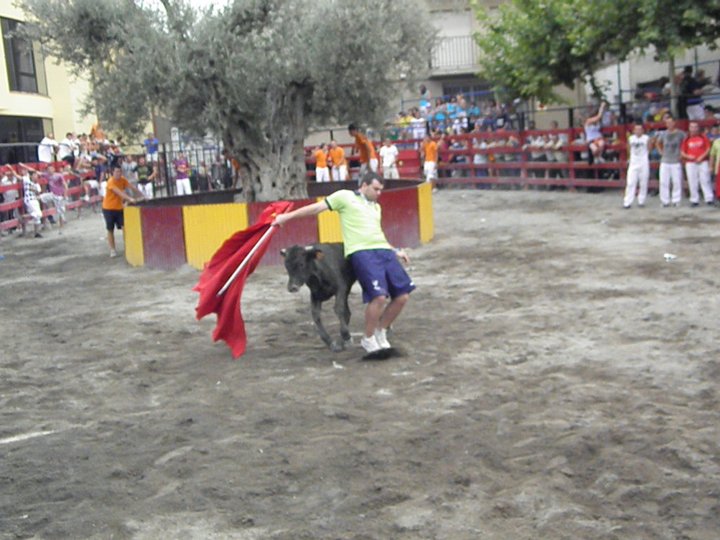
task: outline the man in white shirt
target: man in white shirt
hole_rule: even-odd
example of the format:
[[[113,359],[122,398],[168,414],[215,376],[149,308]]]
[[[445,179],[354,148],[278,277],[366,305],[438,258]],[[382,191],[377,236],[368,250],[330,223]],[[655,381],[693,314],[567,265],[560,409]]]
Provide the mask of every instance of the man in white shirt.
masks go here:
[[[57,157],[58,161],[64,161],[73,167],[76,153],[79,147],[76,137],[73,133],[68,132],[63,140],[58,144],[57,153]]]
[[[386,179],[399,179],[399,172],[397,166],[397,157],[399,152],[395,144],[392,143],[389,139],[385,139],[382,146],[379,151],[382,162],[383,170],[383,177]]]
[[[644,207],[647,195],[649,175],[649,145],[650,139],[648,135],[644,133],[643,125],[637,123],[633,129],[633,133],[628,139],[628,148],[629,162],[628,166],[626,187],[623,205],[624,209],[629,209],[633,204],[637,190],[638,206]]]
[[[58,147],[58,142],[54,138],[53,133],[49,133],[40,141],[38,148],[38,162],[50,163],[54,161],[54,154]]]

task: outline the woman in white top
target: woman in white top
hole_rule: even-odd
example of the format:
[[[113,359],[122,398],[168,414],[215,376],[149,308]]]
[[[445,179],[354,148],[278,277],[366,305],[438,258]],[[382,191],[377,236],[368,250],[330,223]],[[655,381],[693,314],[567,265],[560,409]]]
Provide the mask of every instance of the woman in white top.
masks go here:
[[[587,118],[584,123],[585,138],[589,145],[589,147],[595,162],[602,162],[602,156],[605,146],[605,141],[601,131],[601,122],[605,109],[605,102],[603,101],[600,105],[598,112],[594,115]]]

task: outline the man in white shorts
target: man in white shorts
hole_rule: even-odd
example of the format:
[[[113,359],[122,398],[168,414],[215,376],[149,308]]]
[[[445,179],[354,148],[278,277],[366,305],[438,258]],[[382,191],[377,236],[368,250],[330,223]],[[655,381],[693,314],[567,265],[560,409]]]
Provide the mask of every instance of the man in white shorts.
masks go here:
[[[649,175],[649,137],[644,132],[642,124],[636,124],[633,129],[633,134],[629,137],[628,142],[629,166],[628,164],[626,188],[623,204],[624,209],[629,209],[633,204],[637,191],[638,205],[644,207],[647,195]]]
[[[657,146],[661,156],[661,160],[659,172],[659,192],[661,203],[663,207],[668,207],[671,203],[675,206],[679,206],[682,198],[682,166],[680,161],[681,153],[681,144],[685,137],[685,132],[677,129],[674,117],[669,113],[664,116],[664,119],[667,130],[658,135],[657,142]],[[672,183],[672,196],[669,190]]]
[[[389,139],[385,139],[382,146],[379,151],[379,154],[382,161],[383,171],[383,177],[386,179],[399,179],[399,172],[397,166],[397,157],[399,152],[396,145],[392,143]]]
[[[27,172],[23,177],[23,199],[26,212],[31,216],[34,229],[34,237],[38,238],[42,237],[39,231],[42,220],[42,212],[40,207],[40,203],[37,197],[41,192],[41,188],[38,182],[39,176],[37,172],[32,172],[32,177]]]

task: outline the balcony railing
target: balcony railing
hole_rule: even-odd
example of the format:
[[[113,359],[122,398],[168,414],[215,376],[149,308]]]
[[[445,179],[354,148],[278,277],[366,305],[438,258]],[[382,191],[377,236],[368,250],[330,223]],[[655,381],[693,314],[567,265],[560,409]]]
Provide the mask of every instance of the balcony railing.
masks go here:
[[[472,36],[457,36],[453,37],[445,37],[439,38],[432,52],[431,59],[431,75],[463,73],[472,73],[479,70],[479,66],[478,61],[480,53],[479,48]]]

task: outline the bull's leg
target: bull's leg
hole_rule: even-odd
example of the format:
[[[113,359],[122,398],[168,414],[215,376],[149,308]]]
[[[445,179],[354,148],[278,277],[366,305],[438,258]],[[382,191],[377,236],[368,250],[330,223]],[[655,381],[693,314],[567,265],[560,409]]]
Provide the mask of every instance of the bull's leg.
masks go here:
[[[317,331],[323,341],[329,348],[335,352],[343,348],[337,349],[336,344],[332,342],[331,338],[323,326],[321,319],[321,310],[322,302],[314,299],[312,301],[312,309],[311,309],[313,321]]]
[[[345,291],[340,290],[336,295],[335,302],[335,312],[340,322],[340,332],[343,342],[351,342],[351,337],[350,332],[348,327],[351,313],[348,304],[349,288]]]

